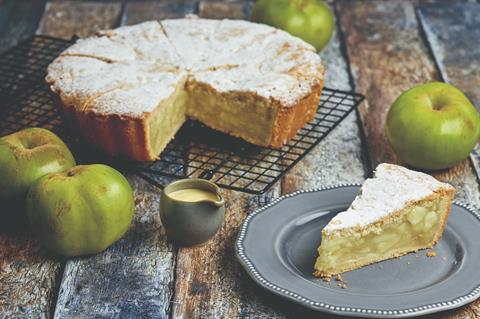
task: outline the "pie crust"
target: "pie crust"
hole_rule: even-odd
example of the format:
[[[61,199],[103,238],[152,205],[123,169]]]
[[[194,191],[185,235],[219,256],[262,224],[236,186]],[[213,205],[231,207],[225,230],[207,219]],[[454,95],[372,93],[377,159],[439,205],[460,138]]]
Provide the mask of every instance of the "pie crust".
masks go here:
[[[323,86],[324,68],[314,48],[305,42],[282,31],[268,26],[239,20],[215,20],[190,18],[147,22],[98,33],[91,37],[79,40],[59,55],[48,68],[46,80],[64,112],[67,123],[92,144],[115,156],[124,156],[137,161],[156,160],[163,149],[188,117],[194,118],[213,128],[261,146],[279,148],[294,136],[306,123],[314,118]]]

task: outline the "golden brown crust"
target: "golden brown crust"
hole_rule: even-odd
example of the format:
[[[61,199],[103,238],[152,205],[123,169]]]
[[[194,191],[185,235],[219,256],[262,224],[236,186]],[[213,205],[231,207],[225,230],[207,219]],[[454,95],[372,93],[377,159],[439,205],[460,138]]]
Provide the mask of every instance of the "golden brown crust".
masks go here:
[[[341,267],[331,272],[327,272],[316,269],[313,274],[316,277],[325,279],[335,275],[356,269],[384,260],[403,256],[411,252],[415,252],[424,249],[432,248],[440,239],[443,234],[445,228],[451,211],[451,207],[455,191],[453,188],[449,189],[445,188],[435,192],[436,193],[417,201],[413,201],[406,206],[411,206],[421,204],[439,197],[446,197],[448,200],[448,204],[447,213],[443,215],[440,221],[440,226],[433,240],[427,245],[418,249],[409,251],[394,251],[387,257],[381,260],[373,259],[360,263],[356,263],[350,264],[342,268]],[[402,211],[400,209],[399,211],[376,222],[375,225],[383,225],[398,217]]]
[[[157,158],[152,152],[148,140],[147,121],[145,117],[139,118],[135,118],[121,117],[117,115],[98,115],[91,111],[86,113],[77,113],[76,119],[84,126],[80,133],[87,138],[89,142],[102,149],[108,154],[112,156],[123,156],[138,161],[153,160]]]
[[[154,154],[149,145],[148,128],[148,120],[149,114],[144,114],[142,118],[138,118],[108,114],[97,114],[88,107],[80,112],[74,105],[62,103],[56,92],[52,92],[58,105],[63,109],[65,119],[70,128],[81,135],[91,144],[102,149],[111,156],[123,156],[138,161],[149,161],[158,159],[158,154]],[[323,82],[313,86],[311,92],[303,98],[294,106],[283,106],[277,102],[272,101],[273,105],[279,107],[274,124],[271,142],[260,146],[279,148],[286,142],[295,136],[300,129],[315,116],[323,86]],[[246,138],[241,134],[235,132],[224,132],[237,137]],[[90,103],[94,103],[93,99]]]
[[[270,145],[265,145],[275,148],[279,148],[296,135],[300,129],[306,125],[310,121],[314,119],[316,114],[320,99],[321,92],[323,88],[323,79],[321,82],[313,86],[309,94],[304,97],[293,107],[281,107],[278,113],[273,129],[272,139]]]
[[[448,218],[451,212],[451,208],[453,201],[453,200],[455,193],[455,189],[451,188],[453,189],[442,189],[438,192],[440,195],[440,197],[447,197],[448,199],[448,205],[447,212],[441,220],[440,222],[441,224],[439,230],[436,235],[430,247],[427,248],[429,248],[433,247],[440,239],[442,236],[445,228],[448,221]]]
[[[97,114],[92,111],[79,112],[74,105],[65,105],[56,93],[52,92],[54,99],[56,105],[63,110],[64,119],[71,130],[80,135],[91,145],[102,149],[108,154],[112,156],[120,156],[139,161],[153,160],[158,158],[151,150],[148,141],[147,121],[149,114],[144,114],[143,118],[123,117],[113,114],[109,115]]]

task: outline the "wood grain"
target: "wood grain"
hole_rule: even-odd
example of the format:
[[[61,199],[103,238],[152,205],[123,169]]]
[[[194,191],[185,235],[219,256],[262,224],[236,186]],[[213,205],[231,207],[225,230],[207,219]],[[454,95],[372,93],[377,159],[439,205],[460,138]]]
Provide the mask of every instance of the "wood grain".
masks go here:
[[[122,4],[118,2],[112,3],[107,2],[103,3],[87,1],[83,2],[69,0],[58,2],[48,2],[46,6],[44,14],[36,34],[45,34],[51,36],[65,39],[69,39],[74,35],[82,38],[88,36],[101,29],[107,29],[116,26],[119,22]]]
[[[480,16],[475,12],[480,12],[480,3],[458,3],[456,4],[441,4],[421,5],[418,10],[418,15],[423,29],[442,77],[445,81],[453,84],[463,91],[471,100],[478,110],[480,110],[480,89],[478,85],[480,82],[480,52],[478,42],[480,38]],[[478,178],[480,171],[480,146],[477,144],[470,156]]]
[[[136,210],[135,219],[127,235],[104,253],[87,258],[74,259],[67,261],[54,317],[88,317],[203,318],[247,318],[320,317],[315,313],[263,291],[248,277],[235,259],[233,245],[240,224],[248,213],[279,195],[300,189],[344,182],[361,182],[365,176],[356,115],[352,114],[341,124],[297,166],[278,184],[264,196],[253,196],[231,191],[223,191],[228,203],[226,220],[220,232],[203,247],[180,248],[175,272],[175,249],[167,242],[158,215],[159,191],[136,177],[129,177],[136,194]],[[398,162],[383,135],[384,118],[389,105],[402,91],[415,84],[443,77],[459,85],[476,101],[478,92],[474,85],[478,69],[476,51],[454,50],[462,46],[456,18],[448,17],[448,9],[441,14],[431,8],[429,14],[421,7],[419,15],[440,71],[436,69],[420,33],[412,2],[371,2],[343,1],[338,7],[356,89],[368,96],[370,104],[364,104],[359,111],[360,119],[368,139],[369,152],[373,167],[382,161]],[[0,239],[0,312],[3,317],[52,317],[56,292],[63,270],[62,262],[53,258],[23,235],[14,236],[1,234]],[[196,10],[196,1],[129,1],[121,18],[121,3],[78,1],[50,2],[37,32],[69,39],[73,35],[86,36],[101,28],[107,28],[119,24],[134,24],[145,20],[181,17]],[[4,4],[26,5],[22,1],[0,0],[0,50],[33,33],[41,13],[42,1],[35,2],[32,9],[8,18],[13,28],[5,28]],[[435,174],[438,178],[451,182],[459,189],[458,199],[480,207],[480,197],[477,181],[469,162],[466,161],[450,170]],[[350,90],[346,65],[336,36],[330,46],[322,54],[328,69],[327,86]],[[203,17],[218,18],[246,18],[252,3],[209,1],[200,1],[197,12]],[[480,318],[479,302],[440,315],[445,318]],[[460,60],[470,61],[473,67],[457,65],[454,54],[461,54]],[[463,19],[476,22],[474,15]]]
[[[24,40],[32,36],[37,28],[45,6],[46,1],[28,0],[19,1],[15,0],[5,0],[0,3],[0,54]]]
[[[199,16],[204,18],[219,19],[225,18],[236,19],[242,19],[249,16],[254,3],[255,2],[241,1],[233,1],[229,2],[221,1],[199,1],[198,12]]]
[[[354,111],[343,121],[317,146],[283,178],[282,193],[290,193],[299,189],[306,189],[342,183],[362,183],[366,174],[362,160],[362,155],[360,135],[357,115]],[[349,80],[347,64],[342,54],[339,40],[337,34],[335,34],[328,46],[321,53],[322,58],[326,68],[326,75],[325,86],[336,89],[348,91],[352,90]]]
[[[102,253],[89,257],[73,259],[67,262],[60,290],[54,318],[91,318],[95,317],[112,318],[167,318],[170,310],[170,300],[172,295],[175,260],[175,252],[172,246],[167,243],[165,233],[160,221],[159,212],[159,190],[138,177],[130,177],[129,180],[135,191],[135,200],[136,206],[134,220],[127,234],[119,241]]]
[[[249,212],[269,202],[272,198],[281,195],[278,185],[265,195],[258,197],[232,191],[224,191],[222,194],[226,200],[226,218],[221,230],[205,245],[201,247],[185,248],[180,248],[178,252],[177,263],[175,293],[172,318],[235,318],[242,317],[247,318],[251,317],[262,318],[282,318],[282,314],[277,314],[271,307],[273,306],[256,285],[252,282],[236,260],[234,249],[234,243],[240,224]]]
[[[341,23],[345,37],[349,58],[354,80],[358,91],[364,93],[368,98],[369,103],[365,103],[359,109],[361,120],[367,135],[370,156],[373,167],[382,162],[399,162],[385,137],[384,130],[384,123],[386,114],[391,104],[400,93],[414,85],[440,79],[440,75],[430,57],[426,46],[422,39],[412,3],[402,1],[374,2],[342,1],[337,8],[341,15]],[[478,188],[471,164],[467,160],[450,169],[432,174],[441,179],[452,183],[459,188],[457,197],[475,205],[480,198],[476,198]]]
[[[62,263],[47,254],[36,241],[32,240],[30,233],[24,229],[6,229],[5,224],[5,218],[3,218],[0,233],[0,312],[2,318],[47,318],[51,317],[58,279],[62,271]],[[33,35],[40,20],[45,3],[44,1],[14,1],[7,0],[0,3],[0,53]],[[4,204],[1,210],[7,210]]]
[[[167,318],[170,311],[170,302],[172,295],[175,259],[175,249],[167,243],[159,217],[159,190],[137,177],[130,176],[129,180],[134,188],[136,207],[134,219],[128,232],[122,239],[104,252],[90,257],[70,259],[66,264],[55,310],[55,318],[75,317],[136,318]],[[68,1],[60,3],[51,3],[39,32],[69,38],[74,34],[85,36],[95,32],[97,28],[112,28],[120,19],[120,3],[88,2],[84,3]],[[71,14],[75,16],[75,22],[71,23],[67,18]],[[58,12],[63,12],[58,19]],[[58,34],[58,30],[63,30]]]
[[[48,254],[37,242],[32,240],[30,234],[21,233],[19,234],[6,234],[2,232],[0,235],[0,312],[2,318],[50,318],[54,306],[53,302],[56,292],[56,287],[62,271],[62,263]]]
[[[453,3],[447,4],[437,4],[421,5],[418,9],[418,15],[422,26],[443,79],[460,88],[472,101],[480,111],[480,90],[478,84],[480,81],[480,53],[478,41],[480,38],[480,17],[478,14],[480,7],[479,3]]]
[[[480,3],[461,3],[453,4],[421,5],[418,10],[419,19],[443,79],[461,89],[480,110],[480,89],[478,85],[480,81],[480,53],[478,43],[480,36],[480,17],[475,13],[480,11]],[[457,319],[464,318],[480,318],[480,300],[457,310],[447,312],[443,314],[443,318]],[[478,186],[474,184],[471,177],[467,176],[464,186],[470,194],[463,196],[479,209]],[[471,157],[476,168],[477,176],[480,171],[480,149],[478,144]]]
[[[344,183],[363,183],[366,173],[363,162],[357,112],[353,112],[343,121],[318,145],[282,179],[282,194],[290,193],[296,190],[313,188]],[[347,91],[351,90],[347,63],[341,51],[340,42],[336,33],[327,47],[320,53],[326,67],[326,86]],[[312,311],[293,303],[278,299],[275,303],[274,309],[286,314],[289,318],[341,318],[333,315],[322,314]]]
[[[226,219],[221,229],[205,246],[190,248],[179,248],[177,256],[176,281],[172,315],[173,318],[246,318],[252,317],[259,318],[281,318],[285,316],[271,308],[277,303],[252,282],[236,260],[234,249],[234,243],[240,225],[249,212],[268,203],[271,199],[280,195],[280,186],[278,182],[269,192],[261,196],[253,196],[238,192],[225,190],[222,193],[226,200]],[[236,6],[235,2],[232,6]]]
[[[340,3],[338,10],[341,14],[341,23],[345,35],[352,72],[355,80],[356,90],[368,97],[368,103],[364,103],[359,109],[362,122],[364,126],[373,167],[382,162],[394,162],[398,161],[384,134],[384,123],[388,109],[397,96],[410,87],[438,78],[434,63],[429,59],[427,48],[420,40],[420,36],[413,6],[408,2],[395,1],[381,2],[349,2],[345,1]]]
[[[440,75],[430,57],[426,46],[422,39],[412,3],[399,1],[377,2],[351,2],[343,1],[338,5],[338,10],[341,14],[341,23],[345,37],[348,54],[355,83],[357,90],[367,95],[370,104],[360,108],[361,120],[367,134],[370,155],[372,160],[373,167],[382,162],[398,162],[384,135],[384,120],[389,107],[395,98],[404,90],[414,85],[439,79]],[[449,182],[457,188],[456,199],[470,204],[478,209],[480,205],[480,194],[476,178],[470,162],[466,160],[453,168],[433,174],[438,179]],[[452,318],[464,318],[472,313],[478,313],[478,301],[454,312],[444,313],[439,317]]]
[[[308,311],[293,303],[263,291],[250,279],[240,267],[234,256],[233,246],[239,226],[246,215],[256,207],[261,206],[280,194],[280,189],[277,184],[266,196],[254,197],[230,191],[223,193],[227,199],[227,216],[224,227],[206,246],[198,248],[183,248],[179,250],[177,261],[177,277],[173,316],[175,318],[227,318],[234,317],[279,318],[295,316],[299,314],[303,317],[318,317],[318,313]],[[360,153],[360,143],[355,115],[352,114],[320,145],[302,162],[298,164],[284,180],[282,192],[290,192],[296,189],[345,182],[359,182],[363,180],[364,173]],[[347,68],[340,52],[338,40],[335,36],[331,46],[324,52],[324,59],[333,66],[328,73],[328,80],[335,87],[349,89]]]
[[[196,7],[196,1],[192,0],[176,1],[172,0],[171,0],[157,2],[149,1],[140,1],[128,2],[126,5],[124,14],[122,18],[122,25],[129,25],[139,23],[145,21],[154,19],[158,20],[170,18],[182,18],[186,15],[195,13]]]

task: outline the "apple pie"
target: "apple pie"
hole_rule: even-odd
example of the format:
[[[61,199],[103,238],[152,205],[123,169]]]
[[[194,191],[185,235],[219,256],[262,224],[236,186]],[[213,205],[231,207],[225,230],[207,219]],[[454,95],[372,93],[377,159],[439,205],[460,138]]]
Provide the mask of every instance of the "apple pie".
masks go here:
[[[410,170],[403,167],[391,164],[380,164],[376,169],[374,177],[365,181],[358,195],[347,210],[336,215],[322,231],[322,237],[321,244],[318,250],[319,255],[314,266],[315,270],[314,275],[318,277],[329,277],[333,275],[352,270],[372,263],[400,256],[426,248],[431,248],[441,237],[449,215],[455,190],[451,185],[438,181],[430,175]]]
[[[107,31],[102,31],[91,37],[79,40],[63,52],[48,68],[46,80],[64,111],[66,121],[92,144],[104,149],[110,155],[118,155],[141,161],[155,160],[187,118],[193,118],[212,128],[262,146],[279,148],[296,134],[298,130],[315,117],[324,80],[324,68],[318,55],[311,45],[285,32],[265,25],[237,20],[216,20],[189,18],[147,22]]]

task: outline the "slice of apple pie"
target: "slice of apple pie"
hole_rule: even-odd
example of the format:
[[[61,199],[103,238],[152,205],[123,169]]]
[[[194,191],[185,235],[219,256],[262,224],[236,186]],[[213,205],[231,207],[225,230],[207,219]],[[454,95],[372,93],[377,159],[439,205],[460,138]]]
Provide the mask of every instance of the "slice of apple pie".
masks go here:
[[[314,275],[318,277],[326,277],[355,269],[372,263],[399,256],[421,249],[430,248],[440,239],[446,224],[455,190],[451,185],[440,182],[431,176],[426,174],[410,170],[403,167],[391,164],[380,164],[376,169],[374,178],[366,180],[356,198],[347,210],[336,215],[322,231],[321,245],[318,249],[319,256],[316,261]]]

